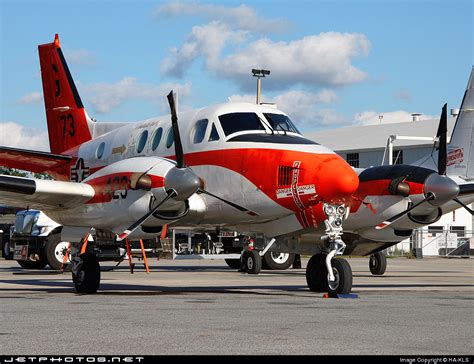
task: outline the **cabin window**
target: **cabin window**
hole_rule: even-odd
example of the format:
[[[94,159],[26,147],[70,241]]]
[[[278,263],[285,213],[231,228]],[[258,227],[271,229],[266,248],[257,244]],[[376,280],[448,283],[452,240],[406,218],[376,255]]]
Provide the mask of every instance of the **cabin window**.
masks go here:
[[[254,113],[248,112],[240,112],[238,113],[233,113],[221,115],[218,117],[221,123],[222,128],[226,136],[237,132],[244,131],[265,131],[264,127],[260,121],[258,115]]]
[[[160,126],[155,132],[152,139],[152,151],[155,151],[158,147],[160,143],[162,136],[163,130]]]
[[[173,145],[174,141],[173,129],[170,127],[167,134],[166,147],[169,148]]]
[[[96,153],[96,155],[97,159],[101,159],[104,153],[105,147],[105,142],[101,142],[97,148]]]
[[[292,132],[296,133],[301,134],[299,131],[289,118],[288,116],[280,114],[268,113],[264,113],[265,118],[267,119],[271,126],[273,130],[277,131]]]
[[[216,141],[220,139],[219,135],[214,123],[213,122],[210,135],[209,140],[210,141]]]
[[[146,130],[144,130],[140,135],[137,145],[137,153],[140,154],[143,150],[146,144],[148,137],[148,131]]]
[[[202,119],[197,121],[194,127],[192,137],[193,143],[196,144],[201,143],[204,139],[207,128],[208,123],[208,119]]]

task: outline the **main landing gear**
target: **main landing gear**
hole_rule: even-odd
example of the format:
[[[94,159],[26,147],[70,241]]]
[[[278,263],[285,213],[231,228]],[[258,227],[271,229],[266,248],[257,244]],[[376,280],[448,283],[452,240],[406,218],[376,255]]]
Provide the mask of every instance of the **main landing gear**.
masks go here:
[[[387,259],[384,253],[382,252],[377,252],[373,254],[372,254],[369,259],[369,266],[370,272],[374,275],[382,275],[385,273],[387,265]]]
[[[88,243],[89,233],[83,240],[82,244],[72,244],[71,253],[72,277],[77,293],[89,294],[96,293],[100,285],[100,277],[101,279],[99,261],[96,255],[92,251],[92,243]]]
[[[325,221],[326,229],[326,234],[322,237],[325,247],[324,253],[316,254],[309,260],[306,270],[306,278],[309,289],[316,292],[328,292],[330,296],[340,294],[347,294],[351,292],[352,286],[352,271],[350,265],[346,260],[341,258],[333,259],[336,255],[342,255],[346,245],[341,239],[343,231],[342,226],[343,220],[347,217],[348,209],[343,205],[338,206],[325,204],[324,211],[327,217]]]

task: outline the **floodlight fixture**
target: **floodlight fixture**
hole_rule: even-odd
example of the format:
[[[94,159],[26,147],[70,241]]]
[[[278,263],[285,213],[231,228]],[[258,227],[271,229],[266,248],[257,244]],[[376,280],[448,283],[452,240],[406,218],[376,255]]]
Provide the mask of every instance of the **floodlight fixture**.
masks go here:
[[[253,78],[254,77],[265,77],[265,76],[270,74],[270,72],[269,70],[259,69],[252,69]]]

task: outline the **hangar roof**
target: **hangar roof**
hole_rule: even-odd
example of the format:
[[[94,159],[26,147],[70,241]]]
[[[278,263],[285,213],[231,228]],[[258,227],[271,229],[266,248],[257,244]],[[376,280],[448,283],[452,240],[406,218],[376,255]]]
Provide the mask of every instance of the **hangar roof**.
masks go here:
[[[408,136],[435,137],[438,127],[439,119],[424,120],[396,123],[389,123],[373,125],[361,125],[327,130],[306,132],[305,131],[304,136],[336,151],[359,151],[377,149],[385,149],[389,135]],[[394,147],[412,147],[432,145],[430,141],[408,140],[398,140],[394,142]],[[448,116],[448,140],[453,129],[456,117]]]

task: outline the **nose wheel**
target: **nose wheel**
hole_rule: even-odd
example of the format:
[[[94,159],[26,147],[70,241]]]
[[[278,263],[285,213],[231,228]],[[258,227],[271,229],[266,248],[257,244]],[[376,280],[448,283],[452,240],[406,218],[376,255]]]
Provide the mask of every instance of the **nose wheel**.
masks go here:
[[[322,238],[325,248],[324,253],[314,255],[308,263],[306,270],[306,278],[309,289],[316,292],[327,292],[331,295],[342,294],[346,294],[351,293],[353,277],[351,268],[347,260],[341,258],[333,259],[337,255],[342,255],[346,246],[342,239],[343,230],[342,226],[343,220],[348,217],[349,210],[343,205],[338,206],[326,204],[322,207],[327,217],[325,221],[326,233]]]
[[[353,276],[351,268],[347,260],[341,258],[333,259],[331,263],[334,280],[330,281],[326,263],[325,265],[326,255],[324,254],[315,254],[309,261],[306,268],[306,280],[309,289],[314,292],[326,292],[330,295],[347,294],[351,292],[352,286]]]

